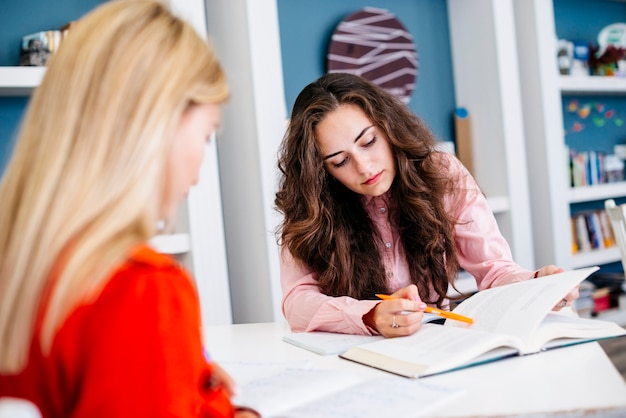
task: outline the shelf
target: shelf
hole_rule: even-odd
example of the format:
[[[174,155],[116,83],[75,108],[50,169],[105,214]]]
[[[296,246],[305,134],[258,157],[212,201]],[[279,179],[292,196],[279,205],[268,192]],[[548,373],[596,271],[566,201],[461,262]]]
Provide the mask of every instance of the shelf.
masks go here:
[[[568,95],[580,94],[585,95],[599,94],[608,95],[626,95],[626,78],[620,77],[592,76],[559,76],[559,86],[562,93]]]
[[[616,262],[620,261],[621,257],[617,246],[600,250],[594,250],[577,253],[572,256],[572,268],[580,268]]]
[[[489,206],[494,214],[503,213],[510,209],[510,205],[508,197],[504,196],[497,196],[493,197],[488,197],[487,200]]]
[[[183,233],[177,233],[179,234],[157,235],[150,240],[150,244],[160,253],[176,255],[186,253],[191,250],[191,244],[189,234]]]
[[[46,69],[46,67],[31,67],[9,66],[0,66],[0,96],[26,96],[30,95],[33,89],[38,86],[42,79]]]
[[[455,282],[457,289],[464,294],[471,294],[477,292],[478,290],[475,279],[471,274],[464,270],[461,270]],[[448,295],[453,296],[458,296],[459,292],[455,291],[453,288],[449,288]]]
[[[626,327],[626,308],[616,308],[600,312],[592,318],[608,321],[614,322],[623,327]]]
[[[569,194],[568,198],[570,203],[576,203],[600,200],[604,200],[610,198],[621,197],[626,196],[626,182],[618,182],[616,183],[609,183],[590,186],[577,187],[569,189]]]

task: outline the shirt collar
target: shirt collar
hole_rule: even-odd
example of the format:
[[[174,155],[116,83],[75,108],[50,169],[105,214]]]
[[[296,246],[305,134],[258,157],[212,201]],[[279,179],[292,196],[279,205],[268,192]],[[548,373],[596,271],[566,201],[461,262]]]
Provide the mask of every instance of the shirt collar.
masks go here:
[[[365,208],[369,211],[375,210],[381,207],[389,207],[391,203],[391,192],[387,190],[387,192],[379,196],[363,196],[361,199],[363,204]]]

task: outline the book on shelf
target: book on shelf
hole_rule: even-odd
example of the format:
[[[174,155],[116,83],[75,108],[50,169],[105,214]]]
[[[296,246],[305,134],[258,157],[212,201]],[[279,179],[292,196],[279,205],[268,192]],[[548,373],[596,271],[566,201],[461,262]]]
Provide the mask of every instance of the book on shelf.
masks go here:
[[[342,353],[339,357],[406,377],[417,378],[441,373],[511,357],[531,354],[559,347],[626,335],[626,330],[612,322],[577,317],[568,307],[569,314],[551,310],[574,288],[599,268],[591,267],[561,273],[497,287],[481,291],[470,297],[457,306],[453,312],[474,318],[472,326],[463,322],[446,320],[445,325],[425,324],[414,334],[410,336],[384,339],[354,346]]]
[[[612,229],[605,210],[596,210],[594,211],[585,211],[576,213],[572,219],[572,253],[609,248],[616,244]]]
[[[587,214],[587,226],[589,233],[590,240],[593,248],[599,249],[604,248],[604,240],[600,226],[598,215],[596,211]]]
[[[598,212],[598,216],[600,221],[601,234],[602,233],[604,240],[604,247],[608,248],[616,245],[616,242],[612,227],[607,213],[604,209]]]
[[[419,381],[414,381],[388,376],[364,378],[354,373],[342,370],[309,368],[304,365],[299,365],[248,363],[231,363],[220,364],[238,383],[238,392],[232,399],[233,404],[252,408],[266,418],[280,417],[305,418],[384,417],[416,417],[433,416],[439,408],[465,395],[465,389]]]
[[[588,186],[608,183],[606,163],[606,154],[601,151],[597,151],[593,150],[580,152],[567,148],[570,156],[570,162],[569,160],[571,187],[577,187]]]

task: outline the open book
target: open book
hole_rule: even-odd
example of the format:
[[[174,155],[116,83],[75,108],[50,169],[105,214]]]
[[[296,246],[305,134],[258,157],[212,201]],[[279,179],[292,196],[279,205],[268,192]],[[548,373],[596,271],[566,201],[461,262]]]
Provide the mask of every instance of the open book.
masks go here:
[[[343,353],[348,349],[354,346],[384,339],[382,335],[361,335],[316,331],[310,332],[293,332],[285,334],[282,339],[286,342],[321,355],[334,355]],[[434,314],[424,313],[422,324],[442,320],[442,318]]]
[[[385,416],[398,417],[415,417],[432,416],[434,412],[442,406],[464,395],[466,390],[423,382],[387,377],[364,379],[354,374],[334,369],[315,369],[303,367],[284,367],[278,364],[254,364],[220,363],[223,368],[238,382],[238,394],[231,399],[234,404],[253,408],[265,418],[287,417],[292,418],[343,418],[347,417],[376,418]]]
[[[572,313],[552,312],[552,308],[560,302],[570,291],[598,268],[593,267],[566,272],[480,291],[457,306],[453,312],[475,319],[472,325],[457,321],[446,320],[445,325],[424,324],[419,331],[410,336],[380,340],[355,346],[340,354],[342,358],[407,377],[416,378],[440,373],[512,356],[525,355],[557,347],[625,335],[626,330],[612,322],[581,318]]]

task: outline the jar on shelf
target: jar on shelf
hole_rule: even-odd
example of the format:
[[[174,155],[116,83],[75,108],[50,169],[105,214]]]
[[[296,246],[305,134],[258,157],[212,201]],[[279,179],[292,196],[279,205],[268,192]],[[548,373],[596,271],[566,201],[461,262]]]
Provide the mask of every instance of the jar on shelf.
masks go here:
[[[614,154],[610,154],[605,156],[605,169],[608,183],[612,183],[617,182],[624,181],[624,169],[625,163],[618,156]]]
[[[590,48],[588,42],[584,41],[573,41],[573,56],[572,63],[570,71],[570,75],[575,76],[590,76],[589,67]]]

